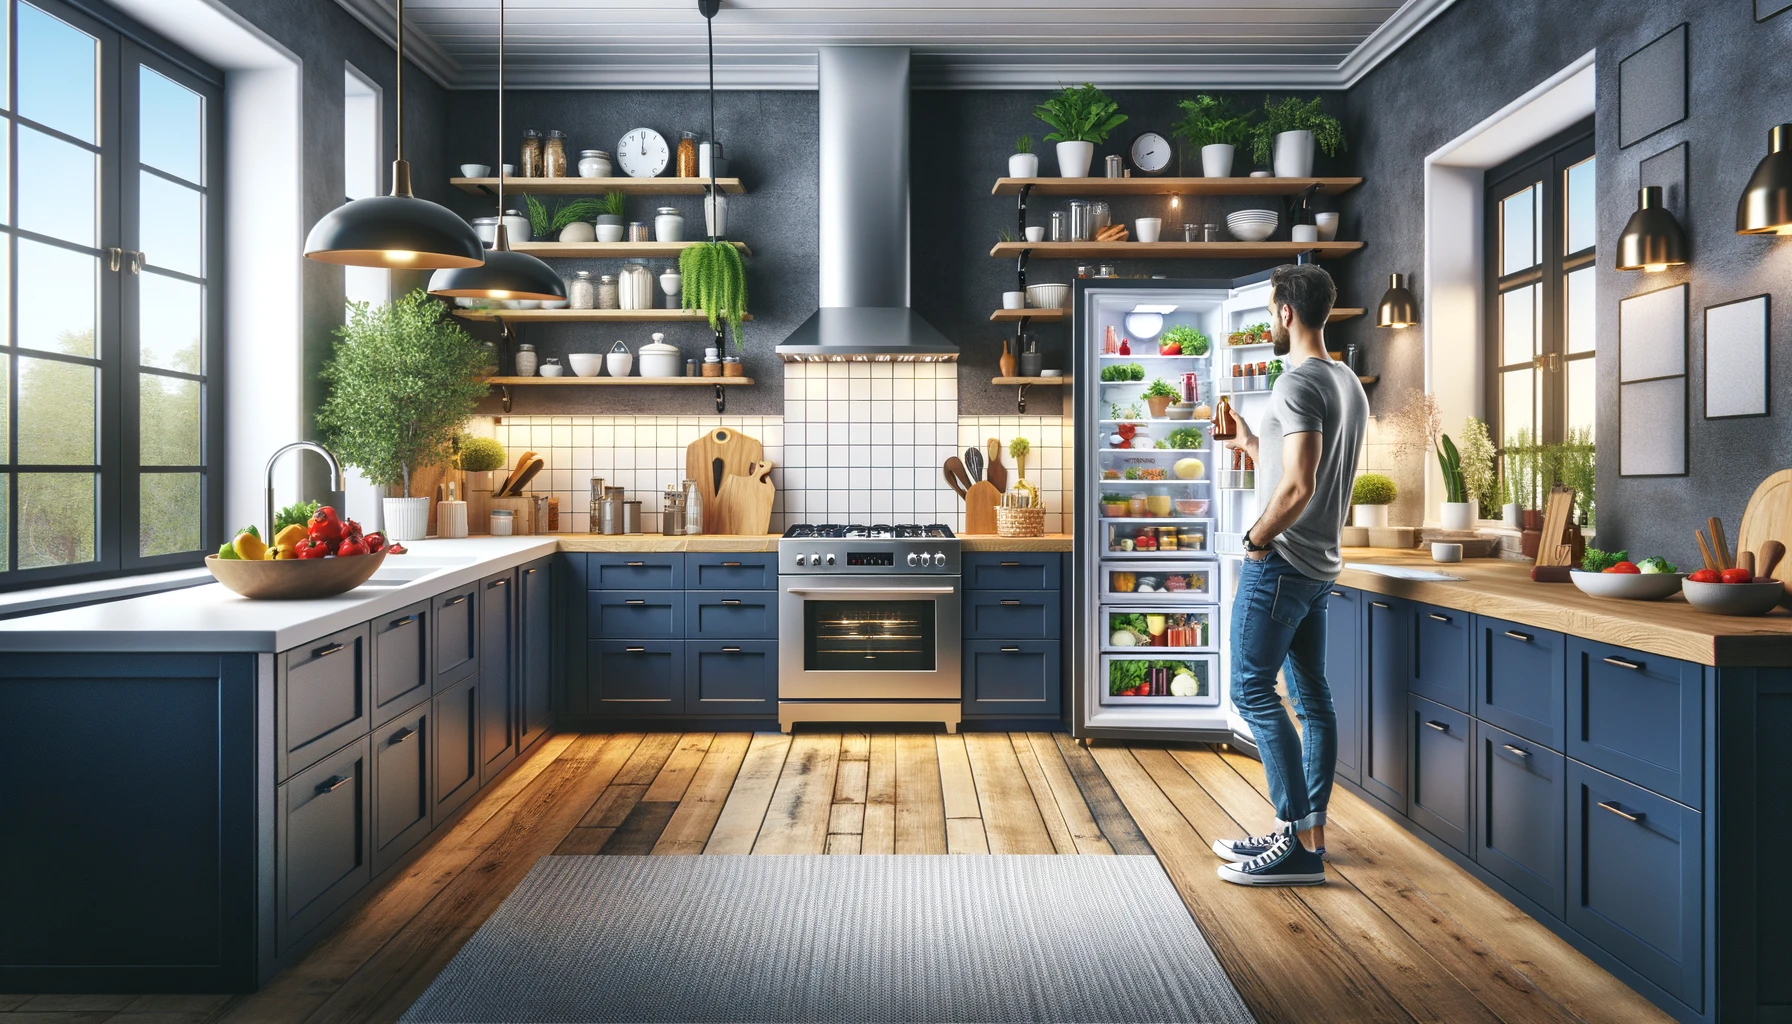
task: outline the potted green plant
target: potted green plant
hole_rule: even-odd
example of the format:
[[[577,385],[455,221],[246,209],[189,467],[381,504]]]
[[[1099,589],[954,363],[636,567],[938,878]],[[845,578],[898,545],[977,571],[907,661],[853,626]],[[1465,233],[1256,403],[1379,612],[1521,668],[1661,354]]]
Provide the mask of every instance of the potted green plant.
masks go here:
[[[1490,518],[1498,498],[1497,487],[1496,455],[1485,423],[1473,416],[1465,419],[1459,455],[1465,501],[1471,505],[1473,518]]]
[[[418,289],[387,305],[350,304],[348,322],[336,331],[339,340],[320,374],[329,389],[316,418],[328,446],[388,494],[383,503],[386,532],[394,540],[420,540],[426,533],[430,498],[408,496],[413,471],[450,460],[458,428],[489,390],[480,377],[487,358],[478,342],[445,314],[445,306]]]
[[[1331,157],[1347,147],[1341,123],[1325,111],[1319,98],[1304,102],[1295,97],[1287,97],[1279,103],[1265,102],[1264,120],[1255,126],[1253,134],[1255,160],[1260,164],[1271,163],[1276,177],[1311,177],[1315,148]]]
[[[1033,153],[1033,140],[1030,135],[1024,134],[1017,139],[1015,152],[1008,159],[1009,176],[1015,178],[1033,178],[1038,176],[1039,163],[1037,154]]]
[[[1393,480],[1384,474],[1372,472],[1364,472],[1355,479],[1352,492],[1353,524],[1358,527],[1382,528],[1387,526],[1387,507],[1397,498],[1397,489]]]
[[[1118,105],[1090,82],[1080,87],[1066,87],[1035,109],[1035,115],[1055,130],[1044,139],[1055,143],[1060,177],[1087,177],[1096,145],[1104,142],[1111,131],[1127,120],[1127,116],[1118,112]]]
[[[1207,177],[1227,177],[1231,175],[1236,148],[1252,140],[1252,111],[1239,112],[1229,99],[1201,93],[1192,99],[1182,99],[1178,104],[1184,115],[1183,119],[1172,125],[1172,131],[1182,142],[1200,150],[1203,175]]]
[[[1153,418],[1163,419],[1169,406],[1178,399],[1178,392],[1162,378],[1156,378],[1142,392]]]
[[[719,241],[691,244],[680,253],[679,270],[682,280],[681,304],[684,309],[705,311],[710,327],[720,339],[724,321],[731,329],[736,349],[743,347],[741,333],[747,302],[744,269],[739,249],[731,243]]]
[[[1435,443],[1436,455],[1445,488],[1445,498],[1440,504],[1440,515],[1442,527],[1450,531],[1466,531],[1472,526],[1474,505],[1467,501],[1460,455],[1449,435],[1439,433]]]
[[[622,242],[625,232],[626,198],[620,191],[612,191],[605,194],[599,201],[600,211],[595,218],[595,229],[596,241],[602,243]]]
[[[1570,428],[1563,442],[1545,447],[1544,454],[1548,477],[1556,484],[1572,488],[1576,493],[1573,524],[1589,530],[1595,526],[1595,448],[1591,431],[1586,428]]]

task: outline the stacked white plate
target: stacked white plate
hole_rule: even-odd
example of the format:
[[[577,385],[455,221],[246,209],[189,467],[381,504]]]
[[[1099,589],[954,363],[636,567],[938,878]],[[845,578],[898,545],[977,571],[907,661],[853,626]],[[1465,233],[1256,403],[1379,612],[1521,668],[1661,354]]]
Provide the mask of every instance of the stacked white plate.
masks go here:
[[[1229,231],[1237,239],[1249,242],[1259,242],[1268,238],[1276,229],[1278,222],[1278,214],[1271,210],[1240,210],[1227,215],[1226,220]]]

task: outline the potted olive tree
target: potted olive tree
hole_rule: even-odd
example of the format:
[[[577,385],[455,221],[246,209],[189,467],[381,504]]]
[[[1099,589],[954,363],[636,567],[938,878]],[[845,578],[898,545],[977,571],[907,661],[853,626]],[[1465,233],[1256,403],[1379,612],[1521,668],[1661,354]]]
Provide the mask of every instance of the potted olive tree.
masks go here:
[[[1330,157],[1347,147],[1341,123],[1325,111],[1319,97],[1305,103],[1294,97],[1287,97],[1279,103],[1265,102],[1265,117],[1254,129],[1254,158],[1260,164],[1272,164],[1274,176],[1303,178],[1312,176],[1315,147]]]
[[[348,322],[336,331],[340,339],[320,374],[330,389],[316,417],[328,445],[348,463],[360,469],[372,483],[387,490],[383,505],[387,534],[394,540],[419,540],[426,535],[430,499],[409,496],[412,472],[452,459],[452,443],[460,427],[489,389],[480,377],[488,358],[477,341],[445,315],[445,307],[419,289],[387,305],[351,304]]]
[[[1396,485],[1390,477],[1380,473],[1368,472],[1358,476],[1354,482],[1351,502],[1353,507],[1353,524],[1358,527],[1383,528],[1387,526],[1387,508],[1397,497]]]
[[[1178,102],[1185,117],[1172,125],[1172,131],[1185,145],[1199,147],[1203,177],[1229,177],[1232,173],[1236,148],[1252,140],[1252,111],[1237,111],[1230,99],[1201,94]]]
[[[1078,87],[1066,87],[1035,109],[1036,116],[1055,130],[1044,138],[1055,143],[1060,177],[1087,177],[1096,145],[1104,142],[1111,131],[1127,120],[1127,116],[1118,112],[1118,105],[1091,83]]]

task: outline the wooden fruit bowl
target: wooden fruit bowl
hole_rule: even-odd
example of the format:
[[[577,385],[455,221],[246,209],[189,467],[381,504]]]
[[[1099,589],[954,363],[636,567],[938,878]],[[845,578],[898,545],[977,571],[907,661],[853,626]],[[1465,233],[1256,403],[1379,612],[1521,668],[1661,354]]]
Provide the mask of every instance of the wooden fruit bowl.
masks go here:
[[[370,555],[320,559],[247,560],[223,559],[214,554],[206,557],[205,565],[218,581],[233,592],[250,599],[269,600],[296,600],[324,598],[339,595],[360,586],[376,572],[388,553],[383,550]]]

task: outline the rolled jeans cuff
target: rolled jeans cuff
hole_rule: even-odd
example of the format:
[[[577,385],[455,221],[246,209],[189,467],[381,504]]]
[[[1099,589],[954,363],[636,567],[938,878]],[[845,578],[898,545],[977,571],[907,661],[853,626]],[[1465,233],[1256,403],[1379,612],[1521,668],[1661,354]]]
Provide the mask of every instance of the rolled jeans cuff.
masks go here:
[[[1317,810],[1293,823],[1286,822],[1278,818],[1276,822],[1278,829],[1283,829],[1291,826],[1298,832],[1326,825],[1326,810]]]

